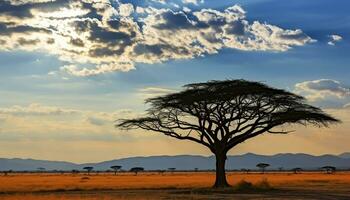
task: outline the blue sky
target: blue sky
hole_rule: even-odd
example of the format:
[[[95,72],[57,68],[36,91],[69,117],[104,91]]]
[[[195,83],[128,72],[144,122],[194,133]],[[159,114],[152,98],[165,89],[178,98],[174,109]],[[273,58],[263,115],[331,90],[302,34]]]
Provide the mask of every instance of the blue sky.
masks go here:
[[[321,107],[343,120],[343,124],[320,132],[325,132],[322,136],[313,129],[298,128],[300,134],[273,139],[287,145],[288,139],[298,141],[304,148],[277,146],[268,150],[259,147],[253,148],[253,143],[246,144],[231,153],[253,152],[270,154],[281,152],[302,152],[318,154],[350,151],[346,144],[336,145],[341,140],[350,139],[350,134],[346,133],[349,127],[350,82],[349,78],[350,48],[349,38],[350,32],[350,2],[346,0],[295,0],[286,2],[278,0],[212,1],[152,1],[115,1],[101,0],[101,5],[106,5],[102,14],[90,14],[95,5],[87,3],[88,15],[84,10],[71,15],[83,7],[68,0],[60,1],[43,6],[35,0],[23,1],[1,1],[0,6],[0,41],[6,41],[0,48],[0,152],[0,157],[28,157],[77,161],[101,160],[123,156],[163,154],[151,149],[151,145],[166,149],[164,154],[177,154],[181,153],[208,154],[206,150],[188,143],[181,143],[153,134],[121,133],[113,128],[113,119],[126,116],[133,116],[145,109],[144,98],[177,90],[187,83],[219,79],[243,79],[259,81],[306,96],[311,103]],[[78,33],[75,29],[76,25],[68,28],[59,24],[87,20],[97,20],[83,26],[89,30]],[[12,27],[41,28],[52,32],[17,30]],[[104,27],[105,20],[114,22],[119,29],[111,34],[112,27]],[[204,22],[208,8],[217,19]],[[90,147],[91,156],[80,157],[77,153]],[[243,21],[247,21],[244,36],[237,29]],[[317,138],[312,144],[306,140],[305,131]],[[59,154],[51,144],[65,146],[65,151]],[[263,136],[259,141],[262,146],[267,145],[269,136]],[[221,27],[233,24],[233,32],[229,33]],[[273,25],[271,34],[266,36],[262,30]],[[50,8],[54,10],[58,11],[49,17],[44,9]],[[142,30],[133,36],[133,27],[143,26]],[[189,44],[180,37],[194,39]],[[29,9],[31,17],[22,17]],[[137,145],[133,150],[121,147]],[[51,38],[56,40],[55,45],[47,42]],[[67,35],[72,36],[69,43],[65,43]],[[259,22],[258,27],[253,27],[254,20]],[[331,136],[329,132],[337,132],[337,137]],[[324,142],[333,137],[334,142]],[[84,44],[72,43],[73,39]],[[152,7],[151,11],[140,11]],[[95,34],[89,38],[86,33]],[[73,50],[82,52],[72,54]],[[45,20],[54,24],[47,25]],[[180,145],[185,151],[178,150]],[[236,4],[240,5],[230,10]],[[65,12],[61,8],[70,10]]]

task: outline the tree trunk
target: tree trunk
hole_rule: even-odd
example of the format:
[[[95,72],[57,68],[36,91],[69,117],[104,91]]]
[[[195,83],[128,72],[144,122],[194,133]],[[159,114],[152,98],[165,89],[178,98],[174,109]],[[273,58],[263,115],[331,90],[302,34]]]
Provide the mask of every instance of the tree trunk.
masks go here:
[[[227,154],[216,154],[216,179],[215,183],[213,187],[216,188],[221,188],[230,187],[230,186],[227,182],[226,178],[225,169],[226,155]]]

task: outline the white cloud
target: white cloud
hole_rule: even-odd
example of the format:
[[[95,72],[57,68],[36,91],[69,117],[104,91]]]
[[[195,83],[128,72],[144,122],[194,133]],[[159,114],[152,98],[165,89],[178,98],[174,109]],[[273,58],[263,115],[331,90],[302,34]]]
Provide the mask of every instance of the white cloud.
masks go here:
[[[119,12],[121,16],[126,16],[126,17],[131,15],[134,11],[134,8],[132,4],[128,3],[129,4],[120,4],[119,8]]]
[[[0,108],[1,138],[2,142],[7,138],[11,139],[33,139],[37,140],[44,139],[69,140],[69,138],[74,138],[77,140],[85,140],[89,139],[96,140],[105,140],[109,138],[114,138],[116,134],[114,126],[115,120],[123,118],[133,118],[141,115],[140,114],[131,110],[119,110],[108,112],[100,112],[88,110],[74,109],[65,108],[54,106],[50,106],[34,103],[27,106],[18,106],[18,105]]]
[[[151,0],[151,1],[163,4],[166,4],[166,0]]]
[[[342,98],[350,96],[350,88],[342,84],[338,81],[329,79],[321,79],[319,80],[307,81],[295,84],[295,92],[307,96],[305,97],[311,101],[314,101],[324,99],[330,97]]]
[[[343,40],[342,36],[338,35],[331,35],[329,36],[330,40],[328,43],[328,44],[333,46],[338,42],[342,41]]]
[[[90,76],[107,73],[115,71],[129,71],[133,69],[134,69],[134,65],[133,65],[130,63],[109,63],[107,64],[103,64],[95,66],[97,67],[91,68],[80,68],[75,65],[66,65],[61,67],[60,70],[64,72],[66,72],[72,75],[77,76],[83,77],[86,76]]]
[[[190,3],[195,5],[199,5],[200,3],[204,3],[204,0],[183,0],[181,1],[185,4],[190,4]]]
[[[143,63],[152,64],[181,59],[190,59],[209,54],[217,54],[221,49],[229,48],[247,51],[286,51],[295,46],[301,46],[314,41],[300,30],[288,30],[272,25],[256,21],[250,22],[246,19],[246,13],[243,8],[237,5],[229,7],[223,10],[205,9],[194,11],[184,8],[186,12],[160,8],[146,7],[136,7],[137,16],[132,15],[135,11],[133,5],[119,3],[115,6],[110,4],[109,0],[92,1],[88,0],[76,1],[71,0],[63,1],[32,1],[18,0],[1,2],[7,10],[0,13],[0,50],[12,51],[16,50],[37,51],[47,52],[56,55],[62,60],[68,62],[66,66],[61,67],[61,71],[76,76],[89,76],[118,71],[127,71],[135,69],[136,63]],[[187,0],[186,3],[200,3],[201,1]]]
[[[192,10],[191,9],[187,7],[183,7],[183,11],[187,13],[191,12]]]
[[[6,0],[4,1],[10,2],[15,5],[18,5],[30,3],[40,3],[49,2],[53,0]]]
[[[22,116],[35,115],[66,115],[77,114],[78,112],[77,110],[60,108],[58,107],[49,106],[45,106],[38,104],[34,103],[27,106],[21,106],[17,105],[7,108],[0,108],[0,114],[6,114]]]
[[[170,93],[176,91],[174,90],[165,88],[157,87],[145,87],[147,88],[143,88],[139,90],[140,92],[145,93],[160,94]]]
[[[144,98],[149,98],[159,96],[165,95],[171,93],[176,92],[176,90],[172,89],[165,88],[159,87],[148,87],[140,89],[139,90],[139,95],[140,95]]]

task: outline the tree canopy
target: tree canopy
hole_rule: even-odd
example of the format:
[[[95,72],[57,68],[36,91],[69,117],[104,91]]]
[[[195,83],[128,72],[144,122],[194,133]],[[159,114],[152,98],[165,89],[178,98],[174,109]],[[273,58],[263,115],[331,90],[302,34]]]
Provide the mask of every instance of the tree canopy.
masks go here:
[[[248,81],[240,79],[240,80],[211,81],[202,83],[196,83],[185,85],[182,91],[177,92],[153,98],[147,99],[146,102],[150,107],[147,111],[147,115],[139,118],[119,120],[116,126],[122,129],[130,130],[136,128],[159,132],[171,137],[182,140],[189,140],[203,145],[207,147],[216,155],[217,161],[217,167],[224,168],[227,152],[232,148],[240,143],[264,133],[285,134],[290,132],[277,127],[291,124],[314,125],[320,127],[328,127],[330,124],[340,122],[340,121],[325,113],[321,109],[308,104],[303,97],[281,89],[276,89],[259,82]]]
[[[226,150],[250,138],[266,132],[273,133],[288,133],[288,131],[271,131],[275,127],[286,124],[301,124],[305,125],[310,124],[327,127],[328,125],[340,121],[324,113],[321,109],[307,104],[303,97],[284,90],[272,88],[262,83],[242,80],[228,80],[224,81],[211,81],[204,83],[197,83],[185,85],[183,91],[149,99],[145,102],[151,105],[148,111],[148,116],[142,118],[121,120],[117,126],[125,129],[140,128],[160,132],[168,136],[183,139],[190,140],[204,145],[213,151],[212,145],[219,142],[226,142]]]

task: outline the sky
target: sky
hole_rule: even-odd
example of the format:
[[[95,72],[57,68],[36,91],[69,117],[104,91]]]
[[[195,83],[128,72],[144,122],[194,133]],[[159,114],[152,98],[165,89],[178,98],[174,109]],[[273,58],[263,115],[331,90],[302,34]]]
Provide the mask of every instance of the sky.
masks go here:
[[[261,82],[299,94],[305,97],[310,104],[320,107],[333,116],[340,119],[343,123],[324,129],[313,127],[291,127],[296,132],[286,135],[262,135],[237,146],[228,153],[233,154],[243,154],[249,152],[261,154],[292,153],[307,153],[316,155],[349,152],[350,131],[350,37],[350,2],[346,0],[296,0],[290,1],[268,0],[110,0],[0,0],[0,158],[28,158],[80,162],[92,162],[134,156],[192,154],[211,155],[206,148],[190,142],[178,141],[159,134],[137,130],[125,132],[113,127],[116,119],[140,116],[148,106],[143,103],[146,98],[178,91],[187,83],[229,79],[243,79]]]

